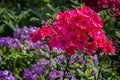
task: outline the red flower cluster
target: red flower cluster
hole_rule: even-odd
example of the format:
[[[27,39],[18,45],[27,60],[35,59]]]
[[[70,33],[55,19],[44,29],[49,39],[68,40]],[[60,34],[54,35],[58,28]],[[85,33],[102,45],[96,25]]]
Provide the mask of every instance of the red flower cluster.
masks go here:
[[[36,32],[39,34],[35,35],[41,37],[37,39],[40,39],[39,40],[47,36],[51,36],[51,38],[49,40],[49,46],[51,50],[55,47],[61,49],[65,51],[65,53],[70,55],[75,53],[74,50],[86,51],[88,55],[92,55],[93,54],[99,49],[103,51],[107,56],[108,52],[111,52],[113,55],[115,52],[115,51],[111,41],[109,42],[108,42],[105,34],[102,30],[103,26],[103,22],[98,14],[94,12],[94,11],[87,7],[82,8],[84,9],[78,8],[75,10],[71,10],[63,12],[64,13],[60,12],[57,16],[57,20],[54,22],[53,27],[53,35],[51,31],[52,31],[51,28],[46,27],[41,28],[40,31]],[[34,34],[31,38],[31,42],[32,41],[34,42],[36,39],[34,41],[34,36],[35,38]],[[40,36],[38,35],[43,35],[44,33],[44,36]],[[47,30],[48,30],[48,33],[46,33],[46,31]],[[46,30],[44,30],[43,28],[47,29]]]
[[[82,0],[83,3],[86,3],[84,4],[90,7],[96,11],[96,12],[100,11],[104,9],[108,9],[108,8],[113,10],[114,11],[118,14],[120,15],[120,10],[118,8],[120,5],[120,0]]]
[[[52,28],[51,28],[47,26],[44,26],[37,31],[32,33],[31,36],[30,41],[33,42],[37,42],[39,40],[43,40],[45,37],[53,35],[52,34]]]

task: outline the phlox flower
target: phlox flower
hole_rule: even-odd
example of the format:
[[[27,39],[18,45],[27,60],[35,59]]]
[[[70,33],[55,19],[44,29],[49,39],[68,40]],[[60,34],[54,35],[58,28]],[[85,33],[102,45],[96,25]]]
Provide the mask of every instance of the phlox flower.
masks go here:
[[[41,34],[41,38],[45,38],[45,37],[53,35],[52,34],[52,28],[51,28],[47,26],[43,26],[42,28],[38,30],[38,34]]]
[[[111,41],[109,42],[103,30],[102,29],[104,24],[99,15],[91,9],[85,6],[82,8],[78,8],[75,10],[70,10],[62,12],[59,12],[57,16],[57,19],[53,22],[53,26],[51,27],[45,26],[41,28],[37,31],[36,32],[35,36],[36,40],[42,40],[46,37],[49,36],[48,42],[50,50],[57,48],[62,50],[68,55],[72,55],[74,54],[76,50],[83,51],[87,51],[85,52],[89,55],[94,55],[94,52],[95,54],[97,50],[99,50],[103,51],[107,56],[108,52],[111,52],[113,54],[115,53],[114,48]],[[34,37],[33,35],[33,39],[34,41]],[[32,36],[31,37],[32,39]],[[36,38],[37,37],[39,38]],[[107,46],[104,46],[105,45]]]
[[[33,42],[37,42],[39,40],[43,39],[48,36],[51,36],[52,34],[52,28],[51,28],[47,26],[44,26],[35,32],[31,33],[30,41]]]
[[[104,46],[105,46],[103,49],[103,50],[105,54],[106,56],[108,52],[111,52],[114,56],[115,54],[115,47],[114,49],[113,44],[111,40],[110,42],[106,42]]]

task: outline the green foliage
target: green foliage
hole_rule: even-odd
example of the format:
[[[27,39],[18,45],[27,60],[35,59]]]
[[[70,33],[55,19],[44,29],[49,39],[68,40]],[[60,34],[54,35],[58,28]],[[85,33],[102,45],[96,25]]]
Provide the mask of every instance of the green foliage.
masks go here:
[[[14,11],[10,10],[6,8],[0,8],[0,13],[1,11],[0,16],[0,22],[1,24],[0,25],[1,29],[0,27],[0,32],[1,36],[9,36],[10,34],[10,37],[13,33],[13,31],[17,30],[15,29],[26,25],[31,25],[29,24],[33,22],[33,20],[36,21],[40,21],[38,19],[31,17],[30,16],[30,12],[32,12],[30,9],[26,11],[22,11],[18,14]]]
[[[10,70],[12,73],[13,71],[13,73],[16,77],[17,78],[20,80],[22,80],[22,78],[21,78],[23,74],[23,71],[27,68],[31,66],[33,64],[39,61],[40,59],[39,55],[35,52],[37,51],[27,51],[23,49],[24,50],[20,49],[22,50],[13,49],[15,48],[9,49],[5,47],[3,47],[0,51],[0,56],[2,57],[2,61],[0,63],[0,70]]]
[[[0,3],[0,36],[12,36],[14,30],[17,28],[25,26],[35,26],[39,27],[41,26],[41,22],[47,19],[52,18],[60,11],[63,11],[69,9],[73,9],[77,7],[80,7],[81,5],[81,1],[77,0],[76,1],[70,0],[33,0],[35,1],[31,0],[13,0],[5,1],[7,0],[2,0]]]

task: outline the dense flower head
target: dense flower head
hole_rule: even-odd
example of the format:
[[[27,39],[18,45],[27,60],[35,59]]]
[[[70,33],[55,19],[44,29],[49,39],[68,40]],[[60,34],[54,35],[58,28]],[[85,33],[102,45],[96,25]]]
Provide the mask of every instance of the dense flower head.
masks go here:
[[[63,80],[64,71],[52,70],[49,74],[49,80],[54,80],[58,79],[59,80]],[[69,80],[76,80],[76,78],[72,75],[70,74],[66,74],[66,77],[72,78]]]
[[[49,34],[45,34],[46,36],[41,37],[44,38],[47,36],[51,36],[49,40],[48,39],[50,50],[54,49],[55,47],[64,51],[65,51],[66,54],[71,55],[75,53],[75,50],[84,51],[89,55],[92,55],[99,49],[105,52],[106,56],[110,51],[113,55],[115,52],[115,51],[111,41],[108,41],[108,40],[103,30],[102,31],[103,26],[103,22],[98,14],[89,8],[85,6],[86,7],[80,8],[75,9],[77,10],[70,10],[63,12],[59,12],[57,16],[57,20],[55,20],[53,24],[53,28],[52,28],[49,30],[52,31],[51,29],[53,29],[53,32],[52,34],[48,35]],[[37,33],[39,31],[36,31],[36,32],[37,34],[31,37],[38,37],[43,33]],[[36,39],[33,38],[33,43],[35,40],[37,41]],[[43,27],[39,30],[43,30],[44,33]],[[41,40],[41,38],[36,38],[39,40]],[[107,46],[104,46],[105,45]]]
[[[28,41],[32,32],[34,32],[39,29],[36,27],[29,26],[31,27],[29,27],[25,26],[22,28],[17,28],[15,32],[14,33],[14,37],[22,41],[26,41],[27,40]]]
[[[33,43],[34,41],[33,42],[29,41],[30,36],[34,33],[36,33],[34,32],[40,29],[34,26],[30,26],[30,27],[25,26],[22,28],[17,28],[15,32],[14,33],[14,38],[18,38],[16,39],[20,40],[20,42],[24,45],[24,49],[27,50],[31,50],[35,49],[39,54],[41,54],[41,50],[39,49],[46,48],[48,50],[49,50],[48,47],[48,45],[43,43],[44,42],[38,41],[35,43]],[[45,30],[44,29],[44,31],[45,31]],[[31,33],[32,33],[32,34],[31,35]],[[44,37],[44,34],[43,35]]]
[[[10,71],[6,70],[2,71],[4,70],[0,70],[0,80],[17,80]]]
[[[1,37],[0,40],[0,47],[3,47],[4,46],[8,48],[20,48],[21,44],[19,40],[15,38],[7,37]]]
[[[51,66],[51,63],[50,62],[46,60],[43,60],[37,63],[38,64],[33,64],[31,68],[26,69],[23,74],[23,79],[28,80],[37,80],[37,78],[43,75],[44,75],[46,69]]]
[[[47,26],[42,26],[42,28],[41,28],[37,31],[32,33],[31,36],[30,41],[34,42],[38,42],[37,41],[45,38],[52,35],[52,28],[51,28]]]
[[[23,48],[28,51],[32,50],[36,50],[38,54],[42,55],[42,51],[40,50],[45,49],[49,54],[49,46],[43,42],[39,41],[38,41],[34,43],[30,41],[26,41],[24,42],[28,45]]]
[[[84,58],[84,54],[73,54],[75,55],[71,55],[70,61],[69,64],[79,63],[80,64],[85,65],[90,63]],[[65,56],[61,54],[61,55],[54,58],[54,60],[58,66],[61,66],[64,62],[65,64],[66,58]],[[95,65],[96,66],[100,65],[99,64],[98,56],[99,55],[95,54],[93,56],[93,61]]]
[[[111,9],[116,12],[116,13],[120,15],[120,11],[118,7],[120,6],[120,0],[82,0],[83,3],[86,3],[84,4],[90,7],[96,11],[96,12],[100,11],[104,9]]]

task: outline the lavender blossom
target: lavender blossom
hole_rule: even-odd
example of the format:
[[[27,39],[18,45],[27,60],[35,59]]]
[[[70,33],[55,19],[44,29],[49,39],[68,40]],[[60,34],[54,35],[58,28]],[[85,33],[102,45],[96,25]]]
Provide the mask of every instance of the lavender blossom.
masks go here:
[[[49,75],[49,80],[57,80],[55,79],[63,80],[64,71],[52,70]],[[72,80],[76,80],[76,79],[73,75],[69,74],[66,74],[66,78],[67,77]]]
[[[0,47],[3,47],[4,46],[8,48],[20,48],[21,44],[19,40],[15,38],[7,37],[3,37],[1,38],[0,39]]]
[[[52,53],[61,54],[59,53],[64,53],[64,51],[55,47],[54,47],[51,52]]]
[[[0,38],[0,47],[7,46],[8,48],[11,43],[11,37],[4,37]]]
[[[93,58],[94,60],[95,65],[98,66],[99,64],[98,55],[96,53]]]
[[[62,78],[64,73],[65,72],[61,71],[54,70],[50,72],[49,77],[50,80],[55,80],[57,78],[60,80],[64,80]]]
[[[16,31],[14,33],[14,37],[20,40],[22,44],[23,43],[25,45],[24,48],[25,50],[29,50],[33,49],[36,50],[40,55],[42,53],[41,50],[42,49],[44,48],[45,49],[49,52],[49,50],[48,45],[43,43],[44,42],[38,41],[35,43],[33,43],[29,41],[31,33],[39,29],[40,28],[30,26],[29,28],[25,26],[26,27],[16,29]]]
[[[29,28],[25,26],[26,27],[16,29],[16,31],[14,33],[14,37],[18,39],[19,39],[19,40],[24,42],[25,40],[29,41],[29,40],[31,33],[39,29],[36,27],[29,26],[31,27]]]
[[[17,48],[17,49],[21,47],[21,44],[19,40],[14,38],[13,38],[11,42],[10,47]]]
[[[0,63],[2,61],[2,57],[0,55]]]
[[[26,69],[23,74],[23,79],[28,80],[37,80],[37,78],[43,75],[44,75],[44,74],[48,67],[52,66],[50,62],[45,60],[43,60],[38,63],[37,64],[33,64],[31,68]]]
[[[0,70],[0,80],[17,80],[10,71],[4,70],[5,71]]]
[[[54,58],[55,61],[58,65],[62,65],[62,61],[63,63],[66,59],[65,56],[56,56],[58,57]]]
[[[84,57],[84,55],[82,54],[75,54],[71,56],[70,60],[70,64],[77,63],[81,63],[79,64],[85,65],[86,63]],[[59,52],[59,49],[56,49],[51,52],[55,53],[59,55],[54,58],[55,62],[59,65],[63,65],[61,64],[66,61],[66,57],[63,55],[61,54],[64,53],[64,52],[60,50]],[[54,54],[53,53],[53,55],[54,55]]]
[[[49,48],[48,45],[43,43],[44,42],[38,41],[35,43],[29,42],[31,41],[27,41],[25,42],[27,45],[28,46],[24,48],[27,50],[35,49],[39,54],[43,54],[42,53],[41,49],[46,49],[47,52],[49,52]]]

